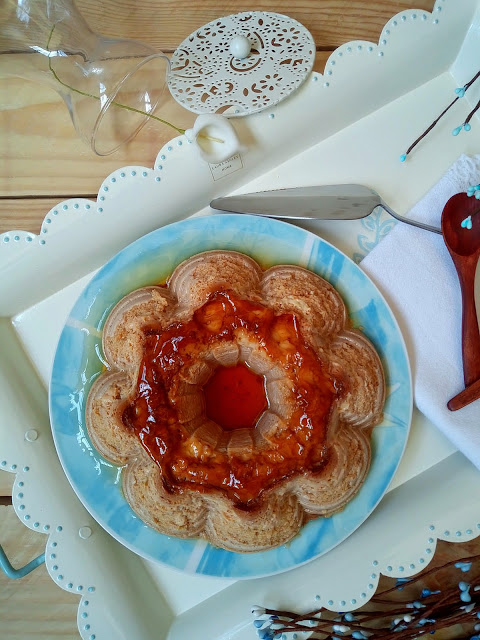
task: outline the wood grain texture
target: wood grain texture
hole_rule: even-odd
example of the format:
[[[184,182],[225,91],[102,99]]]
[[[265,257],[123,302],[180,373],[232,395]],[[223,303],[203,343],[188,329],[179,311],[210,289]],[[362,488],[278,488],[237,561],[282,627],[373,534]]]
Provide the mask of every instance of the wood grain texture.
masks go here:
[[[56,92],[46,87],[15,78],[0,80],[0,101],[2,95],[7,96],[0,114],[0,137],[2,144],[0,155],[0,196],[9,197],[47,195],[78,196],[96,193],[103,179],[118,167],[133,164],[152,166],[158,152],[165,142],[178,135],[175,130],[154,121],[149,121],[132,141],[110,156],[99,157],[77,136],[65,105]],[[169,95],[160,116],[182,128],[190,128],[196,116],[180,107]]]
[[[46,214],[59,202],[60,198],[39,197],[35,198],[30,198],[10,198],[0,199],[0,234],[5,232],[17,230],[26,231],[38,234],[40,233],[41,225]],[[0,487],[2,475],[10,475],[3,471],[0,475]],[[96,198],[96,194],[91,194],[93,200]]]
[[[45,640],[53,638],[64,640],[78,640],[79,636],[76,620],[79,597],[62,590],[52,580],[43,564],[25,577],[17,580],[7,578],[0,570],[0,638],[11,640]],[[14,568],[19,568],[45,551],[46,536],[29,530],[20,522],[11,506],[0,506],[0,543]]]
[[[219,17],[246,11],[266,11],[285,14],[303,24],[311,33],[318,49],[332,49],[349,40],[357,39],[377,42],[381,31],[387,20],[400,11],[412,8],[429,11],[433,8],[434,0],[374,0],[369,2],[365,0],[301,0],[297,2],[287,2],[283,0],[240,1],[226,0],[220,4],[217,0],[147,0],[137,4],[127,0],[78,0],[77,5],[91,26],[105,34],[142,40],[165,52],[172,52],[191,33],[205,24]]]
[[[0,197],[69,195],[78,196],[96,193],[103,178],[118,167],[133,164],[152,166],[158,150],[176,134],[174,129],[150,121],[134,140],[111,156],[99,158],[78,138],[64,104],[53,89],[16,78],[0,78]],[[127,0],[78,0],[78,7],[91,27],[108,36],[129,37],[151,43],[157,49],[172,53],[187,35],[211,20],[220,16],[247,10],[267,10],[285,14],[297,19],[311,31],[318,49],[314,68],[321,73],[332,49],[351,39],[364,39],[376,42],[386,21],[400,11],[413,8],[429,11],[433,8],[434,0],[378,0],[371,2],[364,0],[305,0],[293,4],[284,0],[235,3],[229,0],[220,4],[217,0],[146,0],[140,4]],[[177,104],[169,94],[161,114],[165,119],[183,128],[189,127],[195,119],[194,115]],[[6,210],[0,201],[0,219]]]
[[[475,278],[477,265],[480,257],[480,227],[475,220],[471,229],[462,229],[463,221],[469,216],[470,220],[476,214],[480,212],[477,199],[470,197],[465,193],[458,193],[450,198],[443,209],[441,221],[443,237],[456,269],[462,294],[462,351],[464,382],[466,389],[480,380],[480,333],[475,300]],[[451,400],[447,406],[452,409]]]
[[[12,488],[15,476],[15,474],[6,471],[0,470],[0,497],[7,496],[11,496],[12,492]],[[1,539],[0,542],[1,544]]]
[[[2,142],[0,150],[0,198],[54,196],[89,196],[96,193],[105,176],[122,166],[131,165],[153,166],[156,156],[163,145],[178,134],[174,129],[152,120],[148,122],[134,139],[110,156],[99,157],[77,136],[65,105],[57,93],[49,87],[32,83],[20,78],[2,78],[0,82],[0,138]],[[192,126],[196,115],[182,107],[167,93],[166,99],[159,115],[164,119],[184,129]],[[315,70],[322,71],[331,52],[317,52]],[[10,214],[12,203],[0,200],[0,221]]]
[[[461,409],[475,401],[480,398],[480,379],[477,379],[476,381],[469,385],[448,401],[447,406],[450,411],[456,411]]]

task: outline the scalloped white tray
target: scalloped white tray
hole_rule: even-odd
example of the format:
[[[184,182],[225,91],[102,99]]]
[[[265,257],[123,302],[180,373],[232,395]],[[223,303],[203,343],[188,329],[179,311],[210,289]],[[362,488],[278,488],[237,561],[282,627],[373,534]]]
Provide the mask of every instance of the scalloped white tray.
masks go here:
[[[183,136],[174,139],[159,152],[154,168],[122,167],[105,179],[96,202],[73,199],[60,203],[47,214],[39,237],[16,230],[0,237],[0,342],[0,398],[3,427],[0,432],[0,468],[17,473],[12,498],[18,516],[25,525],[46,535],[46,566],[58,586],[79,594],[78,624],[81,637],[92,640],[117,639],[255,639],[250,610],[252,604],[303,610],[323,605],[330,609],[354,609],[372,597],[380,574],[404,577],[418,572],[432,558],[437,538],[462,542],[480,534],[480,473],[416,410],[407,450],[390,490],[369,519],[351,536],[331,552],[306,565],[277,576],[238,582],[187,575],[143,560],[120,545],[98,526],[76,498],[61,468],[53,444],[48,417],[47,388],[56,342],[68,311],[90,275],[121,247],[160,225],[192,215],[208,215],[208,202],[215,196],[232,192],[321,183],[357,182],[373,186],[394,209],[404,214],[435,182],[461,153],[479,153],[480,129],[477,117],[470,132],[453,138],[450,133],[480,97],[480,87],[474,86],[458,109],[452,109],[405,163],[398,162],[407,145],[438,115],[457,86],[461,86],[477,72],[480,47],[480,1],[437,0],[433,13],[409,10],[392,18],[386,25],[377,44],[351,41],[332,53],[323,75],[314,74],[292,97],[271,109],[234,123],[247,148],[240,157],[214,168],[202,162]],[[368,229],[364,222],[335,223],[327,222],[308,226],[348,254],[361,256],[378,241],[386,218],[378,215]]]

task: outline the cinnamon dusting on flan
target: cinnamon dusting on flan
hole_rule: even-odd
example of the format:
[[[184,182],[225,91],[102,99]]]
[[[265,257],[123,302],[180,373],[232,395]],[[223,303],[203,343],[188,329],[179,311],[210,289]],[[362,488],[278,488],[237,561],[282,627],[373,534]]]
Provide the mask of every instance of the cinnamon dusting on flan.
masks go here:
[[[149,327],[145,329],[144,352],[139,371],[135,396],[125,408],[122,418],[125,425],[133,428],[148,453],[161,470],[163,483],[171,490],[223,491],[237,506],[246,509],[255,506],[262,492],[293,475],[318,469],[323,464],[326,453],[326,429],[333,399],[336,394],[334,381],[328,376],[317,355],[301,336],[296,315],[286,313],[276,315],[273,309],[239,298],[231,292],[222,290],[211,294],[206,302],[194,312],[190,321],[173,324],[165,329]],[[254,341],[272,365],[280,366],[292,392],[282,398],[290,410],[290,419],[267,440],[255,432],[257,423],[242,426],[248,431],[247,440],[258,443],[249,453],[231,454],[228,449],[231,436],[229,427],[219,422],[222,431],[215,445],[206,450],[200,443],[195,447],[195,437],[181,421],[177,406],[190,401],[189,394],[179,389],[175,382],[180,374],[219,345],[238,342],[243,335]],[[238,394],[237,401],[230,408],[233,413],[242,412],[243,397]],[[206,405],[198,417],[208,422]],[[222,403],[221,396],[216,401]]]

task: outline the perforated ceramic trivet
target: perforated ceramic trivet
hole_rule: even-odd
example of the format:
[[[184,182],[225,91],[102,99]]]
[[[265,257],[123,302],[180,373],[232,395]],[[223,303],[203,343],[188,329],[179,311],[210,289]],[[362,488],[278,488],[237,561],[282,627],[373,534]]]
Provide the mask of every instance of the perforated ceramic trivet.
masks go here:
[[[168,85],[173,98],[186,108],[195,113],[223,113],[229,116],[242,116],[271,107],[287,97],[305,81],[312,69],[315,57],[315,43],[309,31],[298,22],[284,15],[266,12],[245,12],[217,19],[200,28],[185,39],[172,56]]]

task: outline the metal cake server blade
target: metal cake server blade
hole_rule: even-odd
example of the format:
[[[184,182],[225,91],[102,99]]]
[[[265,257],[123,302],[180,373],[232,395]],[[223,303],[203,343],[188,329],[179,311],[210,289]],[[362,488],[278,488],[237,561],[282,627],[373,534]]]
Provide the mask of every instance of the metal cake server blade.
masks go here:
[[[294,221],[307,220],[349,220],[358,219],[368,216],[378,205],[397,220],[426,230],[441,234],[441,229],[418,221],[403,217],[392,210],[373,189],[357,184],[342,184],[288,188],[226,197],[215,198],[210,204],[213,209],[231,213],[240,213],[264,216]]]

